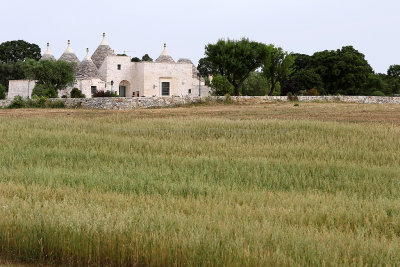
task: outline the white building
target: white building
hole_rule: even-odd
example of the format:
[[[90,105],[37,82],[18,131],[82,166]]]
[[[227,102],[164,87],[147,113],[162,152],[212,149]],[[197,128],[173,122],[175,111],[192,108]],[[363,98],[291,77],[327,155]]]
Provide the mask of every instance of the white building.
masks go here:
[[[68,40],[68,47],[59,59],[68,62],[73,62],[77,64],[76,79],[74,86],[59,92],[60,97],[63,95],[69,96],[70,91],[75,87],[81,90],[87,97],[91,97],[95,91],[112,91],[117,93],[120,97],[181,96],[208,96],[210,92],[209,88],[205,86],[204,79],[198,77],[198,73],[197,69],[189,59],[179,59],[176,63],[167,51],[165,43],[164,49],[159,57],[153,62],[131,62],[131,57],[127,56],[117,56],[111,48],[103,33],[103,40],[92,56],[89,56],[89,49],[87,49],[87,56],[80,62],[74,53]],[[26,97],[31,93],[34,85],[34,81],[29,81],[10,81],[9,88],[9,98],[19,95]],[[41,60],[55,60],[49,48],[49,44]]]

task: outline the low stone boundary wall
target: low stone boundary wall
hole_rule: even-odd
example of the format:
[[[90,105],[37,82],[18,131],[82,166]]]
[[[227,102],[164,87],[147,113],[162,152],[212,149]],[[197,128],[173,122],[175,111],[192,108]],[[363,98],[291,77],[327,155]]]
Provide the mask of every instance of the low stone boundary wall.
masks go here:
[[[11,104],[12,100],[0,100],[0,108],[4,108],[9,106]]]
[[[392,97],[370,96],[298,96],[298,102],[337,102],[350,103],[371,104],[400,104],[400,97]],[[288,101],[288,96],[245,96],[233,97],[232,95],[231,99],[239,102],[259,102],[259,103],[275,101]]]
[[[70,98],[64,99],[50,99],[50,101],[61,101],[65,103],[66,107],[72,108],[101,109],[112,109],[125,110],[139,108],[169,107],[194,103],[205,101],[219,100],[223,101],[226,97],[207,97],[203,98],[197,97],[141,97],[137,98],[96,98],[74,99]],[[368,104],[400,104],[400,97],[389,97],[367,96],[298,96],[299,102],[336,102]],[[235,102],[245,104],[257,104],[275,102],[280,101],[284,102],[288,101],[288,96],[241,96],[237,97],[233,96],[230,98]],[[12,100],[0,100],[0,108],[6,107],[11,104]]]
[[[171,106],[183,105],[198,102],[201,100],[199,97],[191,97],[193,98],[185,97],[145,97],[125,98],[113,97],[111,98],[96,98],[76,99],[70,98],[66,99],[62,99],[67,107],[79,107],[91,109],[116,109],[123,110],[139,108],[173,107]]]
[[[327,102],[339,102],[351,103],[374,104],[400,104],[400,97],[391,97],[371,96],[299,96],[298,98],[300,102],[320,102],[318,101]]]

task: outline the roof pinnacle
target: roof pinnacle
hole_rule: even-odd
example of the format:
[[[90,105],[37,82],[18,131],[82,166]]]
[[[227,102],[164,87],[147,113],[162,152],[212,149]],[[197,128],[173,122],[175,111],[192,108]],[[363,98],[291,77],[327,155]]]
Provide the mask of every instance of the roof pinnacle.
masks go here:
[[[47,51],[46,49],[45,54],[49,55],[53,55],[52,54],[50,50],[50,44],[48,41],[47,46]]]
[[[89,55],[89,48],[86,48],[86,53],[87,53],[85,58],[83,59],[86,60],[90,60],[91,62],[91,59]]]
[[[106,39],[106,33],[103,33],[103,39],[100,45],[108,45],[108,43]]]

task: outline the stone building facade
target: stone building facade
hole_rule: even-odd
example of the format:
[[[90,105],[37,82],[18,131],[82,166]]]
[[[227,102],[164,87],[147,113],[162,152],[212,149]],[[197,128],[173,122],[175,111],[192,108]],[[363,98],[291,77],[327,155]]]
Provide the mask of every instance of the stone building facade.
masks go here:
[[[81,62],[76,56],[71,48],[69,40],[67,48],[59,60],[70,62],[77,64],[75,85],[59,92],[60,97],[64,95],[69,96],[71,90],[76,87],[80,89],[85,96],[90,99],[95,91],[111,91],[116,93],[121,97],[144,97],[203,96],[208,96],[211,90],[205,86],[204,79],[199,78],[197,69],[190,59],[180,59],[176,62],[169,54],[164,43],[164,49],[159,57],[153,62],[132,62],[131,57],[116,55],[109,45],[103,33],[103,40],[95,51],[91,57],[87,48],[87,55]],[[18,86],[14,86],[14,81],[10,81],[9,90],[9,98],[19,94],[20,91],[29,92],[21,87],[28,82],[19,81]],[[41,60],[55,60],[55,59],[49,48],[49,43],[47,49]],[[22,97],[27,97],[26,92]]]

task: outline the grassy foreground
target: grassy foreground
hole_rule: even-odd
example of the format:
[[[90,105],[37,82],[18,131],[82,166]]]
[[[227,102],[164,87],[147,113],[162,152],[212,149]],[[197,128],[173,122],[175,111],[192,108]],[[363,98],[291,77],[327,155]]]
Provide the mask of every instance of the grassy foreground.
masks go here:
[[[0,259],[31,263],[83,265],[143,266],[188,265],[246,266],[267,265],[327,265],[400,265],[400,106],[302,103],[299,107],[280,103],[254,106],[222,106],[130,111],[126,112],[71,110],[0,110]]]

